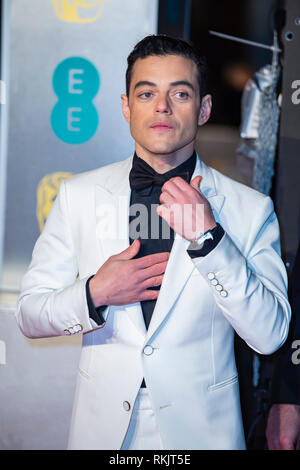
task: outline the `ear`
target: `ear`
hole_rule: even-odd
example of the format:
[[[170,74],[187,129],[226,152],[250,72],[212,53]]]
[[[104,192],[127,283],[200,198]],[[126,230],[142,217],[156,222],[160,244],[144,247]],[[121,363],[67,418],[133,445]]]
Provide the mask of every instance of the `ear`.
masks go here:
[[[130,122],[130,110],[129,106],[128,99],[127,95],[123,94],[121,96],[121,102],[123,115],[125,119],[129,124]]]
[[[205,124],[208,120],[210,116],[211,112],[212,104],[212,99],[211,95],[205,95],[202,99],[199,115],[198,120],[198,125],[201,126]]]

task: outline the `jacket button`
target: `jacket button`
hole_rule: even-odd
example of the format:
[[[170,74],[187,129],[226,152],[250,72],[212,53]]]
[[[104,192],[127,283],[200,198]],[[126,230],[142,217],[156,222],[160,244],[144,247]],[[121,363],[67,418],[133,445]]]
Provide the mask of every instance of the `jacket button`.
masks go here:
[[[219,284],[218,283],[215,287],[217,291],[222,291],[223,290],[223,286]]]
[[[218,284],[218,280],[215,278],[211,280],[211,284],[215,286]]]
[[[221,296],[226,297],[228,296],[228,292],[225,290],[221,290],[220,293]]]
[[[130,403],[128,401],[124,401],[123,403],[123,407],[125,411],[129,411],[131,407]]]
[[[211,280],[215,278],[215,274],[213,272],[209,272],[207,275],[208,279]]]
[[[83,328],[81,324],[75,324],[77,325],[73,325],[75,326],[73,327],[75,331],[75,333],[78,333],[83,330]]]
[[[143,353],[146,355],[150,355],[152,354],[154,350],[152,346],[150,345],[146,345],[143,350]]]

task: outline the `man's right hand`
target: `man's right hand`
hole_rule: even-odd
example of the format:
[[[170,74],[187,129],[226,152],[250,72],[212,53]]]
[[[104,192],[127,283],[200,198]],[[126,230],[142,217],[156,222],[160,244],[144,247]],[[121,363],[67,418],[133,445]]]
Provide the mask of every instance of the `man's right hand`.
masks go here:
[[[112,256],[103,264],[89,283],[90,293],[95,306],[106,305],[124,305],[141,301],[157,299],[160,290],[152,290],[148,288],[161,285],[166,267],[169,257],[169,252],[156,253],[139,258],[133,259],[139,251],[140,247],[140,242],[137,238],[129,247],[120,253]]]

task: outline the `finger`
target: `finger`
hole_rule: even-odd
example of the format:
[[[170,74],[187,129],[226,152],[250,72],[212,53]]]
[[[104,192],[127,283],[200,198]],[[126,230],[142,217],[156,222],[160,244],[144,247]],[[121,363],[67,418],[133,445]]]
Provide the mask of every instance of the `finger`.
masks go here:
[[[202,176],[197,176],[191,181],[190,185],[199,192],[201,192],[200,186],[203,178]]]
[[[174,226],[174,211],[176,208],[176,206],[174,205],[169,206],[168,204],[162,204],[158,206],[157,207],[157,211],[158,215],[164,219],[168,224],[172,229]]]
[[[196,189],[198,193],[202,193],[199,187],[202,177],[198,176],[193,179],[193,185],[188,183],[184,179],[177,177],[171,179],[164,184],[171,182],[173,186],[169,185],[169,189],[163,185],[162,190],[165,189],[166,192],[170,193],[174,198],[176,193],[178,198],[181,197],[180,201],[182,202],[186,201],[190,198],[195,196],[194,191]],[[200,183],[199,181],[200,178]],[[177,188],[177,193],[176,192]]]
[[[167,183],[170,182],[174,184],[178,187],[184,191],[189,187],[189,183],[184,179],[181,177],[177,176],[172,178],[167,181],[166,182],[162,187]]]
[[[271,429],[267,428],[266,437],[269,451],[270,450],[280,450],[280,447],[279,436],[274,429]]]
[[[161,285],[163,280],[164,274],[162,274],[160,275],[151,277],[147,279],[143,282],[141,284],[141,288],[144,289],[151,288],[149,287],[159,286]]]
[[[146,290],[140,294],[138,301],[151,300],[155,300],[158,298],[160,290],[154,290],[148,289]]]
[[[136,269],[144,268],[166,261],[169,259],[170,253],[168,252],[163,252],[161,253],[156,253],[144,256],[145,257],[138,258],[134,260],[132,260],[135,264]]]
[[[177,202],[171,194],[166,191],[162,192],[159,199],[162,204],[173,204]]]
[[[284,436],[280,436],[280,449],[283,450],[293,450],[295,449],[295,445],[293,441],[290,437],[291,436],[282,435]]]
[[[162,193],[165,192],[169,193],[170,197],[171,196],[178,201],[179,200],[183,200],[181,199],[185,196],[185,192],[189,185],[182,178],[178,177],[169,180],[164,183],[162,187]],[[177,180],[181,180],[180,182]]]
[[[141,243],[139,239],[137,239],[133,241],[133,242],[130,246],[121,252],[114,256],[121,259],[131,259],[135,257],[139,251],[140,249]]]
[[[152,277],[155,276],[162,274],[165,272],[168,261],[163,261],[165,262],[158,263],[149,267],[145,268],[140,271],[140,280],[142,281]]]

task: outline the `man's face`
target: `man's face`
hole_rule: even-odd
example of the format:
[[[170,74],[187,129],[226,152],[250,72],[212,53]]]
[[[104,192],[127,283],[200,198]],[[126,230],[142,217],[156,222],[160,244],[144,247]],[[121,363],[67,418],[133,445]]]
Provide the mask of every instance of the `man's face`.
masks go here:
[[[146,155],[166,155],[186,151],[188,157],[192,152],[198,125],[202,124],[208,120],[210,109],[203,119],[203,110],[200,104],[199,87],[197,77],[197,66],[192,60],[176,55],[169,55],[165,56],[150,56],[144,59],[139,59],[134,63],[129,93],[129,98],[122,94],[122,104],[124,117],[130,125],[130,132],[136,143],[136,151],[141,158]]]

